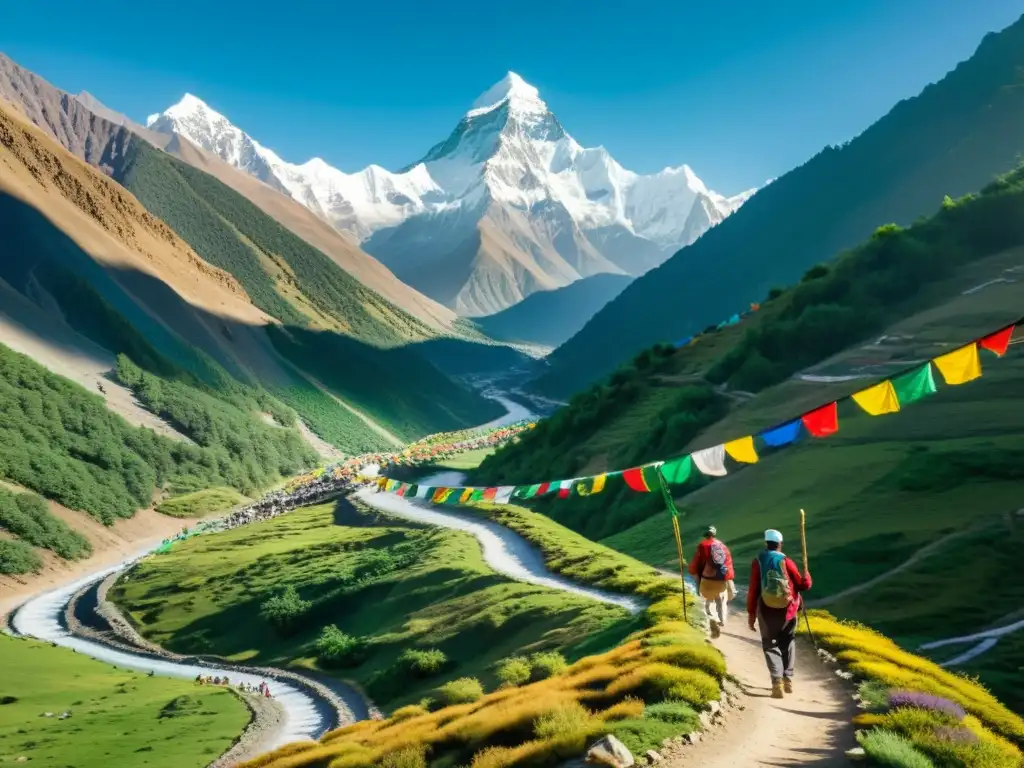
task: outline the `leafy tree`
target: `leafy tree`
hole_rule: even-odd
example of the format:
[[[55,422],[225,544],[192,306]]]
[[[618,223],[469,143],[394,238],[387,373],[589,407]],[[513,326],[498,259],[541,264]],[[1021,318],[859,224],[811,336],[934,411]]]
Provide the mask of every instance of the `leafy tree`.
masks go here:
[[[297,630],[301,621],[308,612],[312,606],[311,602],[302,599],[293,585],[289,585],[280,592],[262,603],[260,609],[260,615],[273,626],[283,635],[291,634]]]

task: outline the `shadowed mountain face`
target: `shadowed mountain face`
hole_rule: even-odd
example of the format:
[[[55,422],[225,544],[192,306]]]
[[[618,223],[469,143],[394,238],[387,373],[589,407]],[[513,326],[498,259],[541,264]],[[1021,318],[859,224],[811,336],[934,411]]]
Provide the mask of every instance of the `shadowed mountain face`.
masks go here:
[[[0,246],[0,276],[13,292],[8,297],[19,304],[17,329],[0,341],[37,337],[53,369],[81,382],[86,371],[93,378],[121,352],[160,376],[186,372],[213,387],[232,389],[232,380],[246,387],[264,388],[291,405],[318,434],[348,451],[371,449],[383,444],[368,422],[402,438],[480,423],[500,415],[500,407],[451,380],[413,349],[386,350],[338,331],[360,331],[370,338],[381,328],[394,330],[379,319],[404,317],[269,218],[260,227],[258,215],[239,216],[240,226],[252,226],[243,242],[235,228],[203,229],[199,212],[222,224],[248,201],[203,175],[132,137],[122,163],[130,175],[140,147],[150,161],[173,164],[163,168],[175,185],[143,188],[149,195],[161,189],[166,210],[198,228],[183,228],[185,239],[141,206],[130,192],[60,148],[27,121],[0,109],[0,190],[5,238]],[[306,306],[287,293],[275,293],[274,284],[237,265],[258,267],[267,253],[294,258],[298,269],[333,271],[334,280],[306,279],[322,291],[313,298],[346,320],[348,327],[321,331],[310,349],[302,327],[278,331],[272,343],[266,332],[273,318],[252,304],[254,294],[273,310]],[[242,280],[202,259],[187,241],[222,260],[248,242],[247,262],[221,262],[239,272]],[[209,214],[214,195],[221,215]],[[202,185],[214,184],[215,194]]]
[[[407,313],[425,326],[424,333],[450,333],[456,315],[401,282],[382,264],[359,249],[353,241],[335,230],[309,210],[282,193],[283,188],[277,183],[262,183],[178,135],[152,131],[109,109],[87,93],[74,96],[64,92],[0,54],[0,98],[12,103],[35,124],[53,137],[73,154],[110,175],[123,171],[129,149],[136,137],[153,146],[214,177],[227,188],[247,198],[259,211],[260,218],[270,218],[321,252],[336,265],[400,311]]]
[[[760,190],[736,213],[656,269],[638,279],[550,357],[551,369],[537,385],[548,392],[564,396],[608,373],[642,347],[691,335],[763,300],[770,288],[797,280],[811,265],[830,259],[886,223],[906,224],[939,208],[945,194],[955,198],[979,189],[996,175],[1012,169],[1024,149],[1024,19],[999,33],[986,36],[973,56],[916,97],[900,103],[860,135],[841,147],[830,147]]]
[[[556,347],[578,332],[592,316],[630,284],[634,278],[625,275],[603,274],[582,279],[562,288],[534,293],[518,304],[496,314],[475,319],[476,324],[494,339],[552,347]]]

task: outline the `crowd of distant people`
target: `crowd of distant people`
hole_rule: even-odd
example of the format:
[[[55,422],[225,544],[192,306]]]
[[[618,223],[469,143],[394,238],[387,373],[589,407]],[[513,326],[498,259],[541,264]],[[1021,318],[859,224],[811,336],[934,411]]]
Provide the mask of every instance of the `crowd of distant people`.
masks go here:
[[[235,687],[242,692],[256,695],[260,695],[266,698],[272,698],[269,685],[266,681],[261,681],[258,686],[243,681]],[[200,685],[213,685],[230,687],[231,684],[229,676],[206,676],[201,674],[196,677],[195,682]]]

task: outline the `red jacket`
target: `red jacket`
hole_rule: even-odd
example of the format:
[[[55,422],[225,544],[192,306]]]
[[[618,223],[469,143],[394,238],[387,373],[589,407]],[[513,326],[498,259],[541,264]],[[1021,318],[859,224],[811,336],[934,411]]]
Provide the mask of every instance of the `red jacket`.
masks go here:
[[[801,593],[810,589],[812,585],[812,580],[809,573],[805,576],[801,573],[793,560],[786,556],[785,566],[795,597],[787,609],[786,618],[787,622],[794,618],[799,611],[802,600]],[[747,595],[747,609],[748,615],[752,620],[756,615],[761,589],[761,575],[759,562],[756,557],[752,563],[751,572]]]
[[[726,580],[733,580],[735,577],[733,563],[731,553],[728,548],[717,539],[711,539],[705,538],[698,544],[696,552],[689,565],[689,573],[696,578],[701,577],[704,568],[710,559],[710,548],[712,543],[716,542],[720,544],[725,548],[726,556],[726,570],[727,568]]]

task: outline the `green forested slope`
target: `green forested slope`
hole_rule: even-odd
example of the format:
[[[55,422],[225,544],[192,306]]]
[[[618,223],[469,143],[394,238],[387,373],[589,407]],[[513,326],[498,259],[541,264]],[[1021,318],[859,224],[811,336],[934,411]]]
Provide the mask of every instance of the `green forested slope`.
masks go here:
[[[1014,164],[1024,147],[1024,136],[1018,128],[1024,119],[1024,18],[1000,33],[987,35],[973,56],[918,96],[902,102],[863,133],[840,147],[830,147],[760,190],[738,212],[662,265],[635,281],[550,357],[551,368],[536,384],[543,390],[563,397],[605,375],[644,346],[682,338],[763,299],[773,286],[790,283],[814,263],[853,245],[887,222],[907,224],[935,208],[945,194],[956,197],[977,189]]]

